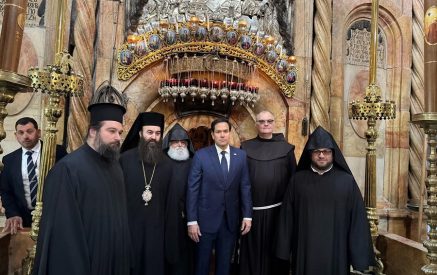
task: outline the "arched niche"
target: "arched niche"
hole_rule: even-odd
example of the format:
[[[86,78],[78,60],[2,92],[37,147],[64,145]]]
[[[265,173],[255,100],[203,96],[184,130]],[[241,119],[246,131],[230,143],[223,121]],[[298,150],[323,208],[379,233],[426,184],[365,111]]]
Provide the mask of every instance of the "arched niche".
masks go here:
[[[382,91],[382,99],[394,100],[396,104],[396,119],[379,122],[378,127],[379,135],[377,142],[377,194],[379,207],[405,207],[407,198],[408,172],[408,133],[409,101],[408,97],[410,90],[408,78],[410,59],[405,50],[411,42],[405,34],[411,23],[398,7],[386,1],[382,1],[379,7],[378,26],[384,46],[385,56],[385,63],[380,65],[377,70],[377,82]],[[343,78],[337,87],[336,94],[341,100],[341,114],[338,114],[344,122],[340,127],[336,126],[333,134],[341,141],[347,160],[361,189],[363,190],[365,178],[365,158],[367,142],[363,137],[363,132],[367,127],[366,122],[358,122],[349,120],[347,111],[349,103],[355,99],[364,99],[365,91],[368,82],[368,65],[361,64],[361,68],[356,69],[353,76],[349,76],[350,72],[350,66],[347,59],[347,40],[349,28],[356,22],[364,20],[370,21],[370,3],[362,1],[345,5],[346,12],[342,27],[342,43],[340,49],[334,53],[334,57],[342,60],[336,71]]]
[[[155,63],[131,79],[123,91],[124,95],[128,98],[127,112],[125,116],[125,133],[127,133],[138,114],[144,111],[153,111],[165,114],[165,129],[164,134],[176,123],[181,124],[186,130],[200,126],[205,126],[209,128],[211,123],[217,116],[211,113],[202,113],[182,117],[178,116],[172,102],[163,102],[158,93],[159,81],[162,77],[164,67],[163,63]],[[238,147],[242,141],[252,138],[256,136],[255,119],[255,114],[262,110],[270,110],[274,115],[276,119],[276,128],[275,132],[282,132],[287,137],[290,130],[294,133],[298,132],[298,129],[289,129],[289,106],[288,101],[278,87],[267,75],[259,74],[257,84],[260,89],[260,100],[256,106],[252,109],[244,105],[236,104],[232,109],[229,119],[233,127],[232,134],[231,144]]]

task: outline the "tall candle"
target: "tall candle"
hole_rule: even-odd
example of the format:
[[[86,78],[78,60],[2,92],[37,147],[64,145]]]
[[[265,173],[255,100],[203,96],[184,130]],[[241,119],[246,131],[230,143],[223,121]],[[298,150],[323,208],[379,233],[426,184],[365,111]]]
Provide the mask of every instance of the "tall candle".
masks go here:
[[[27,0],[6,0],[4,6],[4,14],[2,28],[0,36],[0,69],[7,71],[17,72],[18,68],[22,40],[26,16]]]
[[[424,19],[424,29],[425,33],[424,37],[425,41],[424,46],[424,104],[425,104],[424,108],[426,113],[431,112],[437,112],[437,82],[436,78],[437,70],[437,0],[425,0],[424,5],[424,12],[425,10]]]

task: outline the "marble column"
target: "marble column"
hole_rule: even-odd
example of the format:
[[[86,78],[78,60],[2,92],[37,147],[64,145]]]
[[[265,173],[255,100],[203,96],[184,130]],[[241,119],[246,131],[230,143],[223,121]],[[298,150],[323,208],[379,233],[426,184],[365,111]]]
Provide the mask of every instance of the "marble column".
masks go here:
[[[19,61],[22,40],[26,15],[27,0],[6,0],[4,7],[4,14],[0,39],[0,70],[15,72],[17,72]]]

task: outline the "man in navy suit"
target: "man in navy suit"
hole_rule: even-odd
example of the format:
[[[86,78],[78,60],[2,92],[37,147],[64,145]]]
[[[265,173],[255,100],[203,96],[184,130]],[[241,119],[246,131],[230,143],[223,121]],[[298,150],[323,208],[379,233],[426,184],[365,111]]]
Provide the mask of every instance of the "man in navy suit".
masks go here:
[[[3,205],[6,211],[6,220],[3,232],[9,231],[13,234],[24,227],[30,227],[32,222],[31,213],[35,206],[39,167],[40,165],[40,158],[42,151],[42,143],[40,140],[41,132],[36,121],[32,118],[28,117],[22,117],[15,124],[15,134],[17,141],[22,147],[4,156],[3,159],[4,168],[0,176],[0,194]],[[67,154],[63,147],[57,145],[56,152],[56,161]]]
[[[245,152],[229,145],[231,125],[228,120],[220,118],[213,121],[211,125],[212,136],[215,145],[198,150],[194,156],[188,180],[187,199],[187,210],[188,232],[191,239],[197,243],[196,260],[196,275],[208,275],[210,258],[213,248],[215,248],[216,262],[216,275],[228,275],[230,270],[230,264],[233,250],[238,233],[240,218],[243,217],[241,225],[241,235],[249,232],[251,227],[252,205],[249,176]]]

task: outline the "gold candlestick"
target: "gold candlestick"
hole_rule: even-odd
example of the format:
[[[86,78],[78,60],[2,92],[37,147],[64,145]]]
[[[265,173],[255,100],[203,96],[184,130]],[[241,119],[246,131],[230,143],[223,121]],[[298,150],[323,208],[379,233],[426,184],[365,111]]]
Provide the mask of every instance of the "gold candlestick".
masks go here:
[[[383,274],[384,267],[379,256],[379,252],[375,246],[375,242],[378,235],[378,217],[376,209],[376,150],[375,143],[378,136],[378,133],[375,127],[377,119],[394,119],[396,116],[396,104],[392,101],[381,102],[381,91],[376,82],[377,57],[376,53],[377,47],[377,31],[378,27],[377,23],[378,15],[378,0],[372,0],[371,24],[370,55],[369,84],[366,89],[363,103],[359,101],[353,101],[349,107],[349,119],[366,119],[368,128],[365,133],[368,144],[367,148],[366,159],[365,188],[364,199],[367,211],[367,217],[368,219],[375,252],[377,265],[375,268],[376,274]]]
[[[47,105],[44,109],[44,113],[46,124],[44,135],[44,145],[42,149],[39,174],[36,207],[32,214],[32,223],[31,238],[36,242],[27,257],[23,261],[23,274],[31,274],[36,252],[36,244],[39,232],[39,225],[42,214],[43,206],[42,198],[44,186],[45,178],[55,162],[56,142],[57,138],[56,134],[58,130],[56,125],[59,118],[62,114],[62,110],[59,105],[61,97],[72,96],[81,96],[83,92],[83,77],[75,73],[72,68],[72,57],[66,50],[62,51],[64,42],[65,10],[65,0],[59,2],[57,13],[58,22],[57,27],[57,34],[55,64],[47,66],[43,68],[30,68],[29,75],[32,81],[32,86],[35,92],[41,92],[47,94],[49,99]]]
[[[47,94],[49,98],[48,104],[44,109],[44,114],[46,121],[46,126],[44,134],[44,145],[42,149],[39,174],[36,208],[32,213],[32,228],[30,236],[36,242],[23,264],[23,274],[31,274],[36,251],[36,243],[39,231],[39,224],[42,214],[43,204],[42,197],[45,179],[49,171],[55,162],[56,142],[57,138],[56,134],[58,130],[56,125],[59,118],[62,114],[62,110],[59,106],[60,100],[62,96],[78,96],[82,95],[83,87],[83,80],[82,76],[75,74],[71,66],[71,56],[65,52],[61,52],[56,55],[55,61],[55,65],[50,65],[44,68],[30,68],[29,75],[32,81],[32,86],[35,92],[41,92]]]

